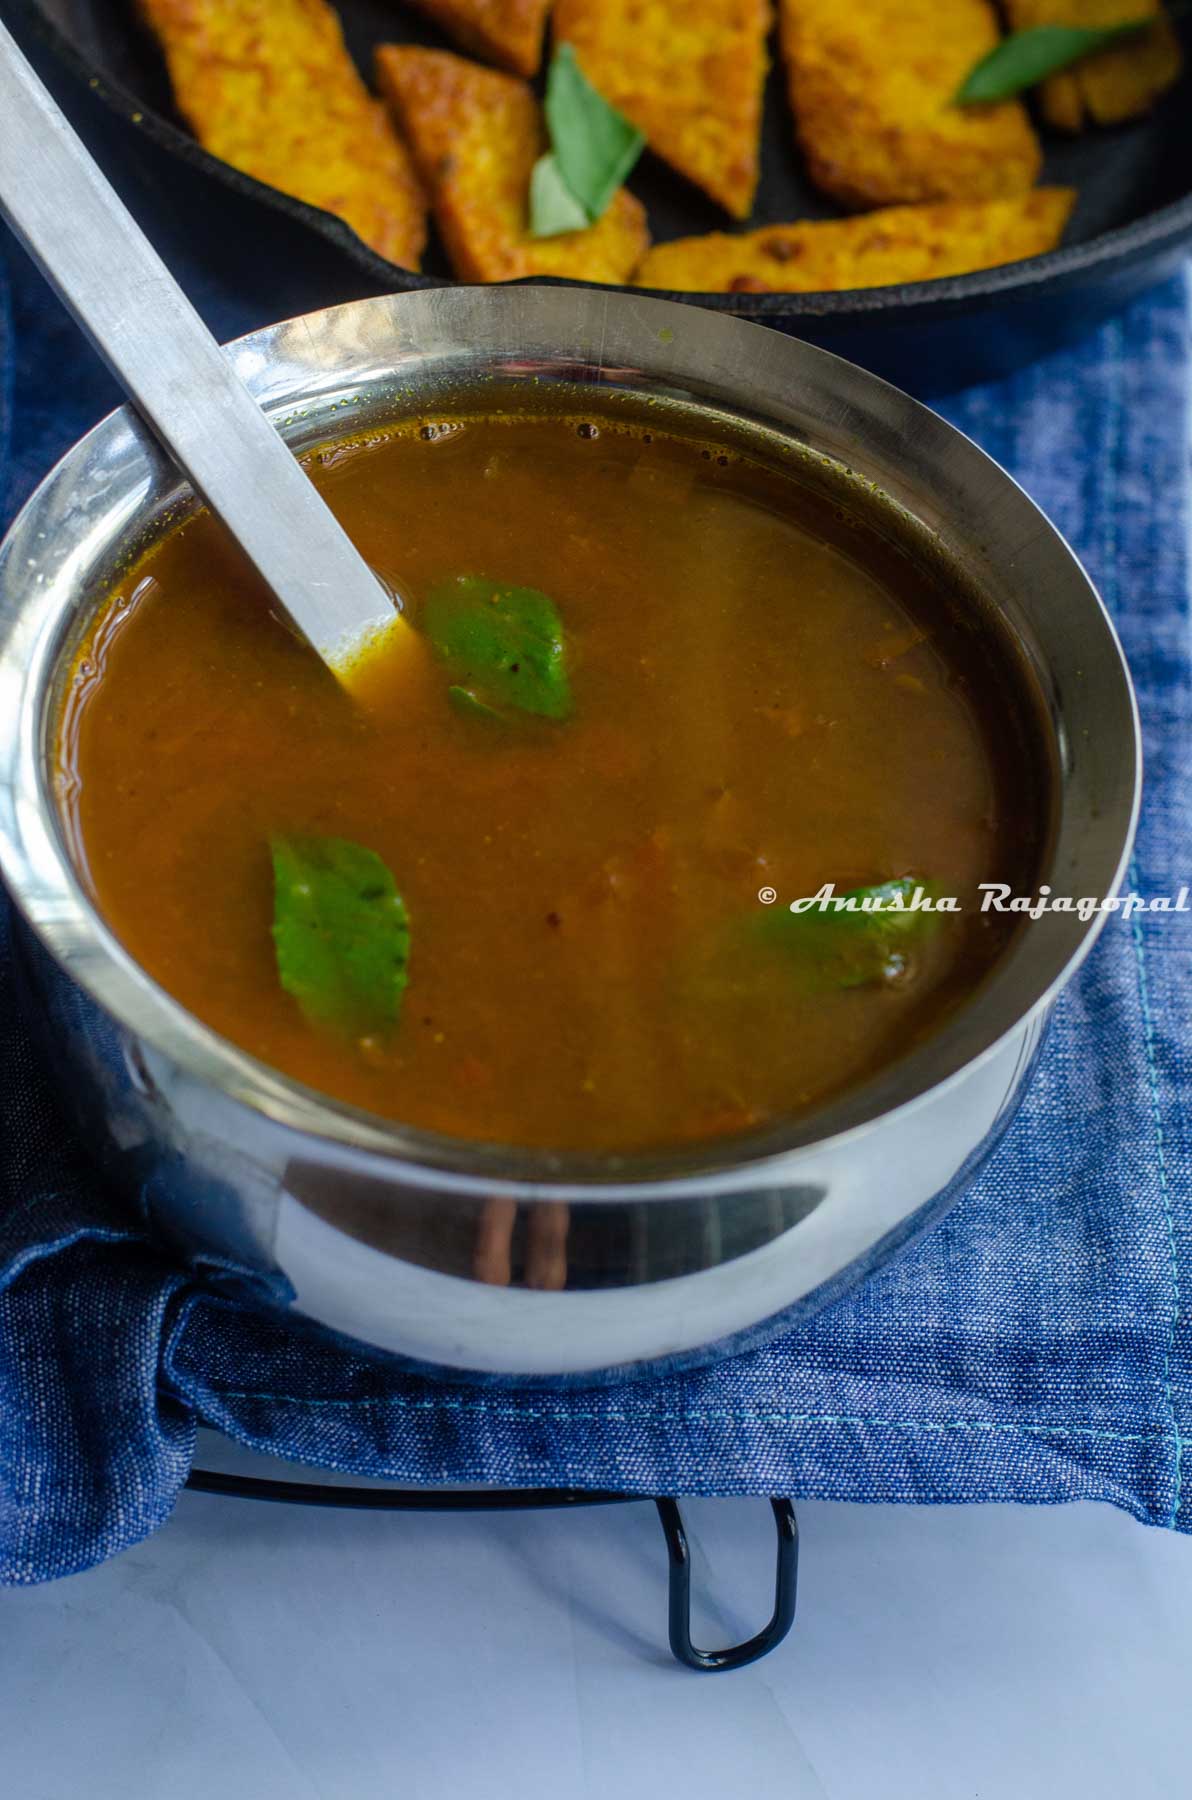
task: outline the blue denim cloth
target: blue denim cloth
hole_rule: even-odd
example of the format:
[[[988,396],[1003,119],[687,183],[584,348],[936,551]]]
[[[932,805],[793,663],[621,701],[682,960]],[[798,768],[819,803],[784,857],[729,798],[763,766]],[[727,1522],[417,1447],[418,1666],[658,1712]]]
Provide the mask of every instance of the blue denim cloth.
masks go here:
[[[904,1502],[1109,1500],[1150,1523],[1192,1527],[1192,1468],[1181,1482],[1181,1442],[1190,1429],[1189,1336],[1178,1293],[1192,1291],[1192,1211],[1189,1181],[1192,932],[1188,915],[1113,920],[1062,1004],[1027,1104],[987,1172],[941,1224],[849,1298],[767,1344],[711,1366],[583,1390],[435,1382],[248,1307],[171,1261],[98,1186],[54,1112],[51,1083],[31,1055],[14,1008],[0,904],[0,1581],[29,1582],[79,1569],[134,1543],[167,1517],[190,1463],[197,1419],[245,1443],[325,1467],[408,1480],[587,1486],[650,1492],[763,1493]],[[1083,344],[1000,386],[959,396],[946,410],[1010,468],[1059,523],[1102,585],[1135,671],[1146,734],[1147,792],[1132,886],[1154,895],[1192,880],[1192,747],[1185,570],[1189,340],[1185,283],[1174,282]],[[12,261],[0,407],[0,509],[9,515],[41,472],[112,399],[109,383],[28,269]],[[192,287],[224,336],[254,324],[190,273]]]

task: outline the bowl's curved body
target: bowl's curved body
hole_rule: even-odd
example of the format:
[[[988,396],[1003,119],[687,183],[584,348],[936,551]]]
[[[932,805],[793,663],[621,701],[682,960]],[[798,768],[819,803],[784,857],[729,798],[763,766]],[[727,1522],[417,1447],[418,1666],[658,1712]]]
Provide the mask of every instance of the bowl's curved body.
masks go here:
[[[48,767],[60,682],[89,619],[129,554],[190,496],[146,429],[123,409],[82,440],[33,496],[0,551],[0,867],[26,922],[22,958],[31,1008],[103,1159],[175,1241],[257,1274],[278,1301],[370,1343],[431,1364],[510,1374],[571,1375],[689,1354],[842,1291],[931,1217],[961,1186],[1005,1126],[1024,1087],[1053,997],[1091,945],[1101,918],[1049,912],[1022,931],[977,996],[916,1051],[807,1121],[683,1153],[588,1159],[452,1142],[369,1118],[301,1088],[220,1040],[155,987],[104,927],[72,867],[55,809]],[[1129,852],[1140,781],[1137,718],[1120,648],[1092,586],[1060,538],[1011,480],[960,434],[895,390],[820,351],[755,326],[659,301],[587,290],[527,288],[434,292],[353,303],[251,335],[229,349],[235,364],[296,449],[362,429],[402,408],[423,411],[453,385],[487,382],[495,405],[528,383],[653,399],[722,430],[736,422],[800,445],[872,481],[937,539],[1018,638],[1049,712],[1057,770],[1058,814],[1046,877],[1056,894],[1100,897],[1115,891]],[[566,1285],[548,1293],[526,1285],[526,1217],[546,1207],[566,1247]],[[478,1248],[494,1231],[511,1245],[501,1282],[478,1279]]]
[[[25,1013],[64,1080],[78,1121],[122,1187],[138,1192],[147,1220],[192,1255],[214,1252],[260,1282],[259,1295],[422,1364],[509,1374],[576,1375],[741,1346],[771,1321],[808,1315],[852,1286],[940,1215],[996,1144],[1024,1093],[1046,1027],[1047,1009],[1033,1014],[955,1088],[891,1115],[873,1128],[730,1173],[693,1177],[643,1199],[633,1183],[562,1203],[568,1206],[568,1286],[558,1293],[475,1280],[472,1267],[488,1209],[503,1199],[525,1208],[544,1204],[541,1187],[477,1193],[442,1176],[269,1119],[138,1037],[119,1029],[24,928],[16,937]]]

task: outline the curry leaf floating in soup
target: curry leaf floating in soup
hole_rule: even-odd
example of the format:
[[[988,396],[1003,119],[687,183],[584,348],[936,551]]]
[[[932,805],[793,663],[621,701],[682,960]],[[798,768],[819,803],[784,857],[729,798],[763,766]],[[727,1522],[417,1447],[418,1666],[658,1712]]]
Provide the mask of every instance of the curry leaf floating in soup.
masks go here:
[[[439,656],[454,666],[460,679],[452,687],[453,696],[473,702],[473,710],[498,715],[502,704],[550,718],[566,718],[572,704],[565,662],[563,628],[553,601],[535,589],[508,586],[483,577],[465,576],[433,588],[423,602],[419,619]]]
[[[208,515],[198,512],[144,553],[93,632],[63,712],[58,753],[66,824],[104,915],[147,971],[201,1019],[269,1064],[330,1095],[418,1128],[515,1145],[622,1151],[730,1133],[811,1108],[900,1054],[967,998],[1003,948],[1012,921],[978,911],[979,881],[1031,884],[1041,855],[1048,800],[1036,708],[1014,654],[976,605],[871,496],[807,459],[692,440],[609,401],[583,420],[536,408],[493,418],[458,413],[444,429],[408,424],[313,455],[310,471],[367,559],[411,597],[411,633],[356,672],[352,701],[278,622]],[[961,898],[959,914],[791,915],[785,905],[832,882],[838,893],[929,891]]]
[[[289,838],[274,834],[270,842],[274,877],[274,939],[279,981],[313,1023],[361,1033],[387,1029],[396,1021],[407,978],[409,935],[405,908],[390,871],[371,849],[340,839]]]
[[[869,887],[856,889],[838,896],[840,902],[857,904],[795,911],[785,910],[762,914],[758,927],[776,950],[786,957],[809,991],[833,987],[852,987],[898,979],[908,972],[917,945],[937,927],[939,914],[913,904],[916,892],[926,897],[928,891],[911,876]]]

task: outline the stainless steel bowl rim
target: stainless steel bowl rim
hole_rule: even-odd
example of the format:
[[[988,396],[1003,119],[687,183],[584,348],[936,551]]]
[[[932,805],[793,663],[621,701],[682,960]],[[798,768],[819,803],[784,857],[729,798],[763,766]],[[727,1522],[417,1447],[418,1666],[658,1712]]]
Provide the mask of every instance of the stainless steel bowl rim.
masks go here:
[[[387,1122],[305,1088],[235,1048],[188,1013],[141,970],[99,916],[74,868],[60,830],[48,772],[51,691],[76,609],[95,610],[95,573],[163,497],[182,485],[147,430],[126,406],[102,421],[58,463],[27,502],[0,548],[0,870],[18,906],[59,963],[117,1022],[185,1069],[278,1124],[371,1156],[394,1171],[415,1170],[422,1186],[473,1197],[501,1193],[540,1199],[663,1199],[702,1189],[713,1176],[726,1188],[756,1182],[795,1151],[856,1141],[892,1113],[912,1111],[957,1084],[1029,1018],[1047,1008],[1091,948],[1106,915],[1049,914],[1024,931],[979,992],[921,1046],[806,1119],[693,1149],[605,1157],[520,1149],[449,1139]],[[516,364],[533,362],[538,376],[646,391],[653,387],[711,414],[759,420],[845,465],[907,503],[916,493],[897,494],[890,444],[924,445],[966,494],[986,491],[1000,530],[1074,606],[1115,736],[1110,762],[1120,774],[1086,848],[1072,846],[1076,896],[1116,893],[1128,864],[1139,801],[1141,758],[1137,712],[1123,656],[1107,611],[1071,551],[1017,484],[973,443],[919,403],[841,359],[761,326],[662,300],[573,288],[451,288],[359,301],[253,332],[229,345],[229,354],[281,430],[303,447],[360,430],[366,418],[418,408],[418,371],[514,379]],[[946,499],[940,518],[923,518],[928,529],[948,529]]]

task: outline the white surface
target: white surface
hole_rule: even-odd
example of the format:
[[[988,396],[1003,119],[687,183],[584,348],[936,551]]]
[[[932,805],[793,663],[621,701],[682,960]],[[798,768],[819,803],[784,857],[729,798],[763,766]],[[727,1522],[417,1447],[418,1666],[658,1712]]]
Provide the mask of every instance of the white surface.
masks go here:
[[[665,1552],[651,1505],[567,1514],[442,1518],[314,1511],[187,1495],[162,1534],[103,1569],[40,1589],[0,1593],[0,1795],[26,1800],[350,1800],[742,1800],[754,1794],[797,1800],[1101,1800],[1186,1793],[1192,1757],[1192,1542],[1142,1527],[1104,1507],[912,1509],[802,1505],[799,1617],[786,1646],[747,1671],[709,1678],[679,1669],[665,1651]],[[701,1608],[699,1642],[747,1636],[769,1612],[773,1532],[764,1502],[687,1503]],[[206,1438],[200,1460],[269,1472]]]

